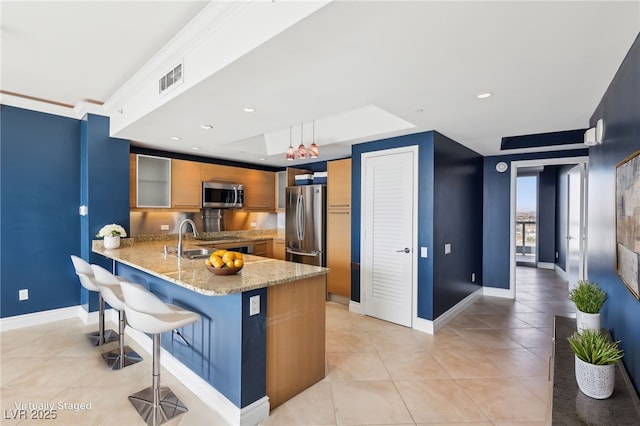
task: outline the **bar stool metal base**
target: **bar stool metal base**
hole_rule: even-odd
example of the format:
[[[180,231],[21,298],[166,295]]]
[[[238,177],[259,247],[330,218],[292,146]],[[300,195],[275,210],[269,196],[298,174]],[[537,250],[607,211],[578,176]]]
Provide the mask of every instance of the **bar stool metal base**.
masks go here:
[[[113,350],[102,354],[102,357],[107,364],[110,369],[114,370],[118,370],[127,366],[135,364],[143,360],[143,358],[138,354],[129,346],[124,346],[124,354],[122,354],[119,348]]]
[[[115,331],[110,329],[104,331],[104,338],[102,343],[100,343],[100,333],[99,331],[87,333],[86,336],[91,342],[93,346],[98,346],[119,340],[119,334]]]
[[[168,387],[160,387],[160,397],[159,406],[154,408],[153,398],[154,396],[154,391],[153,387],[149,387],[128,397],[131,403],[146,423],[149,426],[162,424],[188,411],[186,407]]]

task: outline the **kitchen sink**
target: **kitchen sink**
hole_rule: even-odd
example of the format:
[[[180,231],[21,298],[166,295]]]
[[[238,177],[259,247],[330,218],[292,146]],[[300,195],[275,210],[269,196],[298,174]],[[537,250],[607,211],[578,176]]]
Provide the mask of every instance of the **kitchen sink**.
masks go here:
[[[183,254],[182,257],[185,258],[192,259],[205,258],[209,257],[212,250],[205,248],[200,248],[198,249],[187,249],[183,250]]]

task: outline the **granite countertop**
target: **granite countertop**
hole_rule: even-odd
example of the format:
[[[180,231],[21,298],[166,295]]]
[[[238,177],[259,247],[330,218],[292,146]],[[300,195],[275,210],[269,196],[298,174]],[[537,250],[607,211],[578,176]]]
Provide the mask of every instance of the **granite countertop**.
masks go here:
[[[575,361],[574,354],[568,343],[567,338],[576,331],[576,324],[575,319],[556,316],[554,326],[555,343],[553,359],[553,392],[552,425],[638,425],[640,421],[640,405],[638,397],[621,361],[616,364],[615,390],[612,396],[608,399],[600,400],[591,398],[583,394],[578,388],[575,377]]]
[[[205,265],[205,259],[192,259],[180,258],[172,254],[164,256],[164,247],[168,241],[152,241],[140,242],[123,238],[121,248],[110,250],[105,250],[101,240],[93,240],[92,251],[108,258],[127,265],[196,292],[210,296],[222,296],[267,287],[326,274],[330,270],[326,268],[250,255],[244,255],[245,262],[242,270],[237,275],[215,275],[208,270]],[[192,240],[185,243],[185,248],[197,248],[197,241]]]

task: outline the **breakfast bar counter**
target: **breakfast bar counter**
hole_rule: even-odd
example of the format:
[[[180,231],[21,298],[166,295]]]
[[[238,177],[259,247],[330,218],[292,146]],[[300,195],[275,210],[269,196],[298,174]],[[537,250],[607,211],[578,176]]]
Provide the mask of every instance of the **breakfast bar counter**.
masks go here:
[[[232,424],[258,424],[268,417],[269,411],[321,380],[325,377],[325,304],[327,268],[244,254],[244,267],[237,275],[215,275],[205,267],[205,258],[194,259],[180,258],[173,254],[165,254],[165,241],[147,241],[123,240],[119,249],[105,250],[101,241],[93,241],[92,251],[111,261],[114,272],[128,281],[143,285],[164,301],[197,313],[201,316],[201,320],[180,330],[180,335],[171,332],[163,333],[161,340],[162,348],[171,354],[171,358],[179,362],[174,374],[197,393],[208,405],[217,410]],[[185,243],[185,248],[198,248],[197,239]],[[147,337],[129,330],[131,336],[141,340]]]
[[[117,249],[108,250],[103,248],[102,241],[93,241],[93,251],[115,261],[135,268],[193,291],[209,296],[218,296],[258,289],[327,274],[328,269],[322,267],[289,262],[252,255],[244,255],[245,264],[242,270],[237,275],[215,275],[205,268],[205,258],[193,259],[181,258],[174,254],[164,254],[164,247],[167,243],[162,241],[143,242],[124,245]],[[198,248],[198,241],[192,241],[187,247]]]

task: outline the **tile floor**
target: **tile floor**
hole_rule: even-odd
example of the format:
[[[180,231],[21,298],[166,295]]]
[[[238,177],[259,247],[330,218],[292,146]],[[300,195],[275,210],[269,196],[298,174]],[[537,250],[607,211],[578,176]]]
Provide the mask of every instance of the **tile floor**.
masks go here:
[[[550,353],[553,314],[573,316],[573,307],[566,297],[566,284],[553,271],[519,268],[516,301],[489,297],[482,297],[434,336],[349,312],[345,306],[327,303],[327,377],[323,380],[274,410],[265,425],[523,425],[546,425],[550,396],[547,379],[548,359]],[[94,326],[86,326],[76,319],[0,333],[1,355],[1,425],[55,424],[64,425],[130,425],[143,424],[129,403],[126,396],[150,384],[151,357],[134,344],[129,343],[145,357],[145,361],[120,371],[109,371],[82,333],[93,330]],[[224,425],[223,417],[210,409],[167,372],[163,372],[163,384],[169,385],[189,408],[189,412],[171,421],[167,425]],[[92,402],[91,410],[58,410],[57,420],[10,420],[16,402],[45,402]]]

